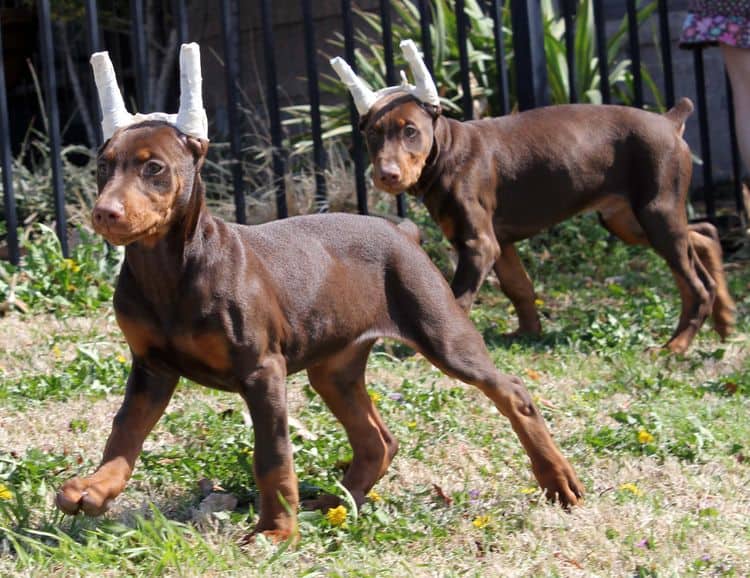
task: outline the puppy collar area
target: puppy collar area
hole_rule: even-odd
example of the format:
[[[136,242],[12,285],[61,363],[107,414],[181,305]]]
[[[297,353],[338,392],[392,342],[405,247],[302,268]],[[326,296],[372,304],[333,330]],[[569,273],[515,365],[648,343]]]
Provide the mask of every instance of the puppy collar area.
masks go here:
[[[126,108],[117,81],[112,63],[106,51],[92,54],[90,61],[93,70],[102,112],[102,119],[101,123],[104,140],[109,140],[116,130],[138,123],[150,120],[167,122],[185,134],[199,139],[208,140],[208,125],[206,112],[203,106],[202,91],[202,80],[200,64],[200,49],[197,43],[181,45],[180,56],[180,105],[177,114],[169,114],[161,112],[130,114]]]
[[[429,72],[415,43],[411,39],[400,42],[400,47],[412,73],[416,84],[412,85],[408,83],[404,72],[401,73],[402,81],[400,85],[383,88],[376,92],[370,89],[362,79],[356,75],[348,63],[342,57],[335,57],[330,62],[340,79],[346,85],[353,97],[358,113],[362,116],[368,113],[377,100],[389,94],[400,92],[410,94],[422,102],[434,106],[440,106],[440,99],[433,79]]]

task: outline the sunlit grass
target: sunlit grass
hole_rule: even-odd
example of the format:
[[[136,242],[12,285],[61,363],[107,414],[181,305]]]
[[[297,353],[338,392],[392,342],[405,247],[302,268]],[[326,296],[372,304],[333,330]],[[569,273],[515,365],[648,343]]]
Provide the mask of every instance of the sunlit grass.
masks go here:
[[[99,268],[107,254],[81,248],[83,258],[57,275],[101,271],[97,293],[79,301],[57,287],[26,283],[29,312],[0,319],[0,327],[23,333],[23,348],[0,351],[0,575],[18,575],[412,575],[623,575],[632,576],[711,575],[742,576],[750,572],[746,554],[750,540],[749,450],[750,364],[747,347],[750,269],[740,264],[730,268],[730,282],[739,307],[739,332],[730,342],[721,343],[706,325],[685,357],[645,353],[645,348],[667,341],[680,311],[674,282],[663,263],[649,251],[611,242],[592,219],[580,219],[520,248],[538,290],[545,334],[541,339],[510,342],[500,334],[515,328],[515,317],[502,293],[487,284],[471,314],[499,368],[522,377],[561,447],[575,465],[588,491],[584,505],[567,513],[544,501],[510,426],[480,393],[441,374],[407,348],[390,342],[378,346],[369,363],[368,391],[400,444],[399,454],[363,509],[300,514],[300,544],[276,546],[262,539],[241,547],[257,516],[257,491],[252,475],[253,436],[240,398],[185,382],[145,446],[131,483],[103,519],[68,518],[52,505],[55,489],[70,476],[91,471],[98,462],[124,385],[126,351],[109,311],[108,270]],[[341,494],[338,482],[352,454],[342,429],[310,387],[303,373],[288,378],[292,442],[303,497],[322,489]],[[200,512],[200,503],[209,492],[235,497],[232,509]],[[449,266],[442,244],[428,235],[428,250],[437,261]],[[42,274],[41,258],[27,279]]]

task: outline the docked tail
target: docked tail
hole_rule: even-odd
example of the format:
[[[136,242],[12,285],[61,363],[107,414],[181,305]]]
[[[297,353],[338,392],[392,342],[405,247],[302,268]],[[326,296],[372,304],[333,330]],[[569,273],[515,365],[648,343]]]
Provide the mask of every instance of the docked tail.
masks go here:
[[[675,106],[667,111],[664,115],[667,118],[673,123],[680,136],[683,135],[685,128],[685,122],[688,116],[693,112],[694,108],[692,101],[688,97],[683,97],[677,102]]]

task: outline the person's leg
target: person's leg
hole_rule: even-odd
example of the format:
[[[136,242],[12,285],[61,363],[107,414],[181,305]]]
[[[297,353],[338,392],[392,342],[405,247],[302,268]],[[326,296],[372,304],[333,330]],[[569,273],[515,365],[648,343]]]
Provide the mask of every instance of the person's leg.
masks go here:
[[[738,143],[745,170],[750,172],[750,49],[740,48],[722,44],[721,48],[723,57],[730,80],[733,94],[736,130]]]

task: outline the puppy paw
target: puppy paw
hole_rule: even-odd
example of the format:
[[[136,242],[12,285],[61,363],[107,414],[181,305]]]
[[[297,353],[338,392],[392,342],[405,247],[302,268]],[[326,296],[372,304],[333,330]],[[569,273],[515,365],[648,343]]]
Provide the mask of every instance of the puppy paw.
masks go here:
[[[73,478],[64,483],[56,496],[56,505],[63,512],[70,515],[76,515],[79,511],[89,516],[99,516],[107,510],[108,503],[121,492],[124,485],[123,481],[110,479],[96,480],[92,478]]]
[[[241,537],[238,543],[241,546],[246,546],[255,543],[257,536],[262,535],[270,542],[277,545],[291,540],[292,545],[296,545],[299,540],[299,533],[295,530],[280,529],[278,530],[256,530]]]
[[[540,485],[543,489],[548,499],[551,501],[560,503],[566,509],[572,506],[578,505],[583,502],[584,489],[573,468],[564,458],[561,462],[552,465],[543,471],[539,472],[535,471],[535,475]]]

